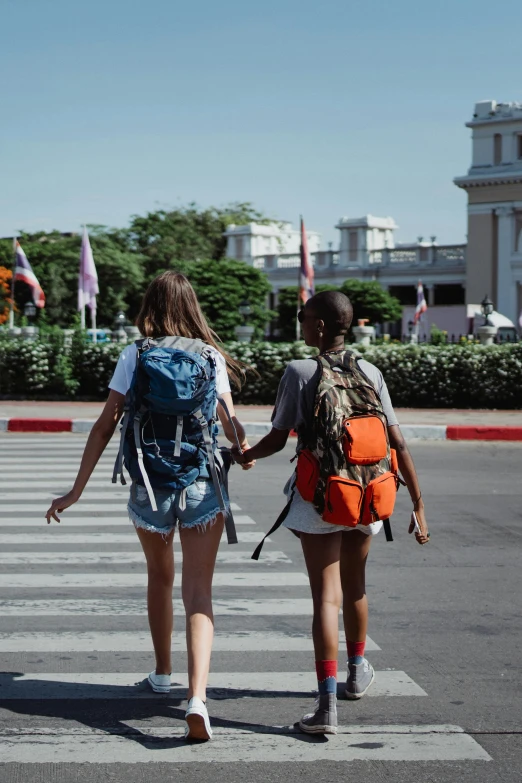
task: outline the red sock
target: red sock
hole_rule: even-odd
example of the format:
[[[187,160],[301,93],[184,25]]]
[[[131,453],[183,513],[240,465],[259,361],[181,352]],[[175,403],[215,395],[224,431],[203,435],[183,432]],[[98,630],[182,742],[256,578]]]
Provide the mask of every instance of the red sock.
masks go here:
[[[347,650],[348,658],[364,657],[365,647],[365,641],[353,642],[347,640]]]
[[[319,695],[323,695],[327,693],[336,693],[337,664],[337,660],[316,660],[315,663],[318,682]]]

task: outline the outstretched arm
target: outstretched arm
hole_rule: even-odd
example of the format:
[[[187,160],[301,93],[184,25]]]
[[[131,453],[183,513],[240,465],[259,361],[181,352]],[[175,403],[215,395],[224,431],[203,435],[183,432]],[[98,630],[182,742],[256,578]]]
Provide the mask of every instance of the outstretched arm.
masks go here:
[[[85,447],[77,477],[74,483],[72,490],[63,497],[55,499],[45,515],[49,524],[52,518],[59,523],[57,513],[72,505],[79,500],[91,475],[108,443],[112,437],[123,412],[125,400],[125,396],[115,391],[111,390],[103,411],[91,430]]]
[[[234,458],[241,463],[243,461],[248,462],[262,458],[268,457],[282,450],[286,444],[289,434],[289,430],[280,430],[272,428],[270,432],[255,445],[247,451],[240,455],[233,449]]]
[[[388,426],[388,433],[391,447],[396,450],[399,469],[403,477],[409,492],[421,531],[421,533],[416,533],[416,539],[421,544],[427,543],[429,539],[427,522],[425,518],[424,505],[417,475],[413,460],[403,436],[398,425]],[[414,525],[413,520],[410,522],[409,533],[413,533]]]

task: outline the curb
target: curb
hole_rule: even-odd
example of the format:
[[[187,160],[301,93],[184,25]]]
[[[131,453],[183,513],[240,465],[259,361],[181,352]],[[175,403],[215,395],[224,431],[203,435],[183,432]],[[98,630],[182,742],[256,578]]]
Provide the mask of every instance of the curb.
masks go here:
[[[464,426],[448,425],[403,425],[400,430],[406,440],[418,439],[427,440],[447,440],[522,441],[522,427],[514,426],[480,426],[468,425]],[[95,421],[90,419],[14,418],[0,418],[0,432],[33,433],[89,433]],[[244,427],[247,436],[262,436],[271,431],[271,422],[245,422]]]

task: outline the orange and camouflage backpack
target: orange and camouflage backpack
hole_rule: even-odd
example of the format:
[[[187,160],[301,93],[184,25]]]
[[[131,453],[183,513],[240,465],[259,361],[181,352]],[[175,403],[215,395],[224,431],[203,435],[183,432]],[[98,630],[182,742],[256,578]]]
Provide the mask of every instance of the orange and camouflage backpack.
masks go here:
[[[387,429],[387,420],[376,389],[357,363],[358,355],[348,349],[340,352],[321,355],[316,358],[321,368],[321,374],[315,396],[313,415],[309,424],[298,432],[296,478],[289,502],[268,534],[272,533],[282,524],[288,513],[296,487],[304,500],[312,503],[325,522],[348,527],[367,525],[378,520],[383,520],[387,540],[393,540],[389,520],[393,512],[399,481],[396,451],[390,448]],[[264,540],[251,557],[257,560]]]

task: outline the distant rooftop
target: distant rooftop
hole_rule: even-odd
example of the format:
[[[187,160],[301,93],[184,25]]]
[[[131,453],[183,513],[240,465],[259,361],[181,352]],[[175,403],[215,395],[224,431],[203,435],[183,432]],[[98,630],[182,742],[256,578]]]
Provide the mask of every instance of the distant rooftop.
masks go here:
[[[473,119],[467,123],[468,127],[486,122],[491,122],[506,121],[522,118],[522,103],[517,102],[499,103],[493,100],[479,102],[475,104]]]

